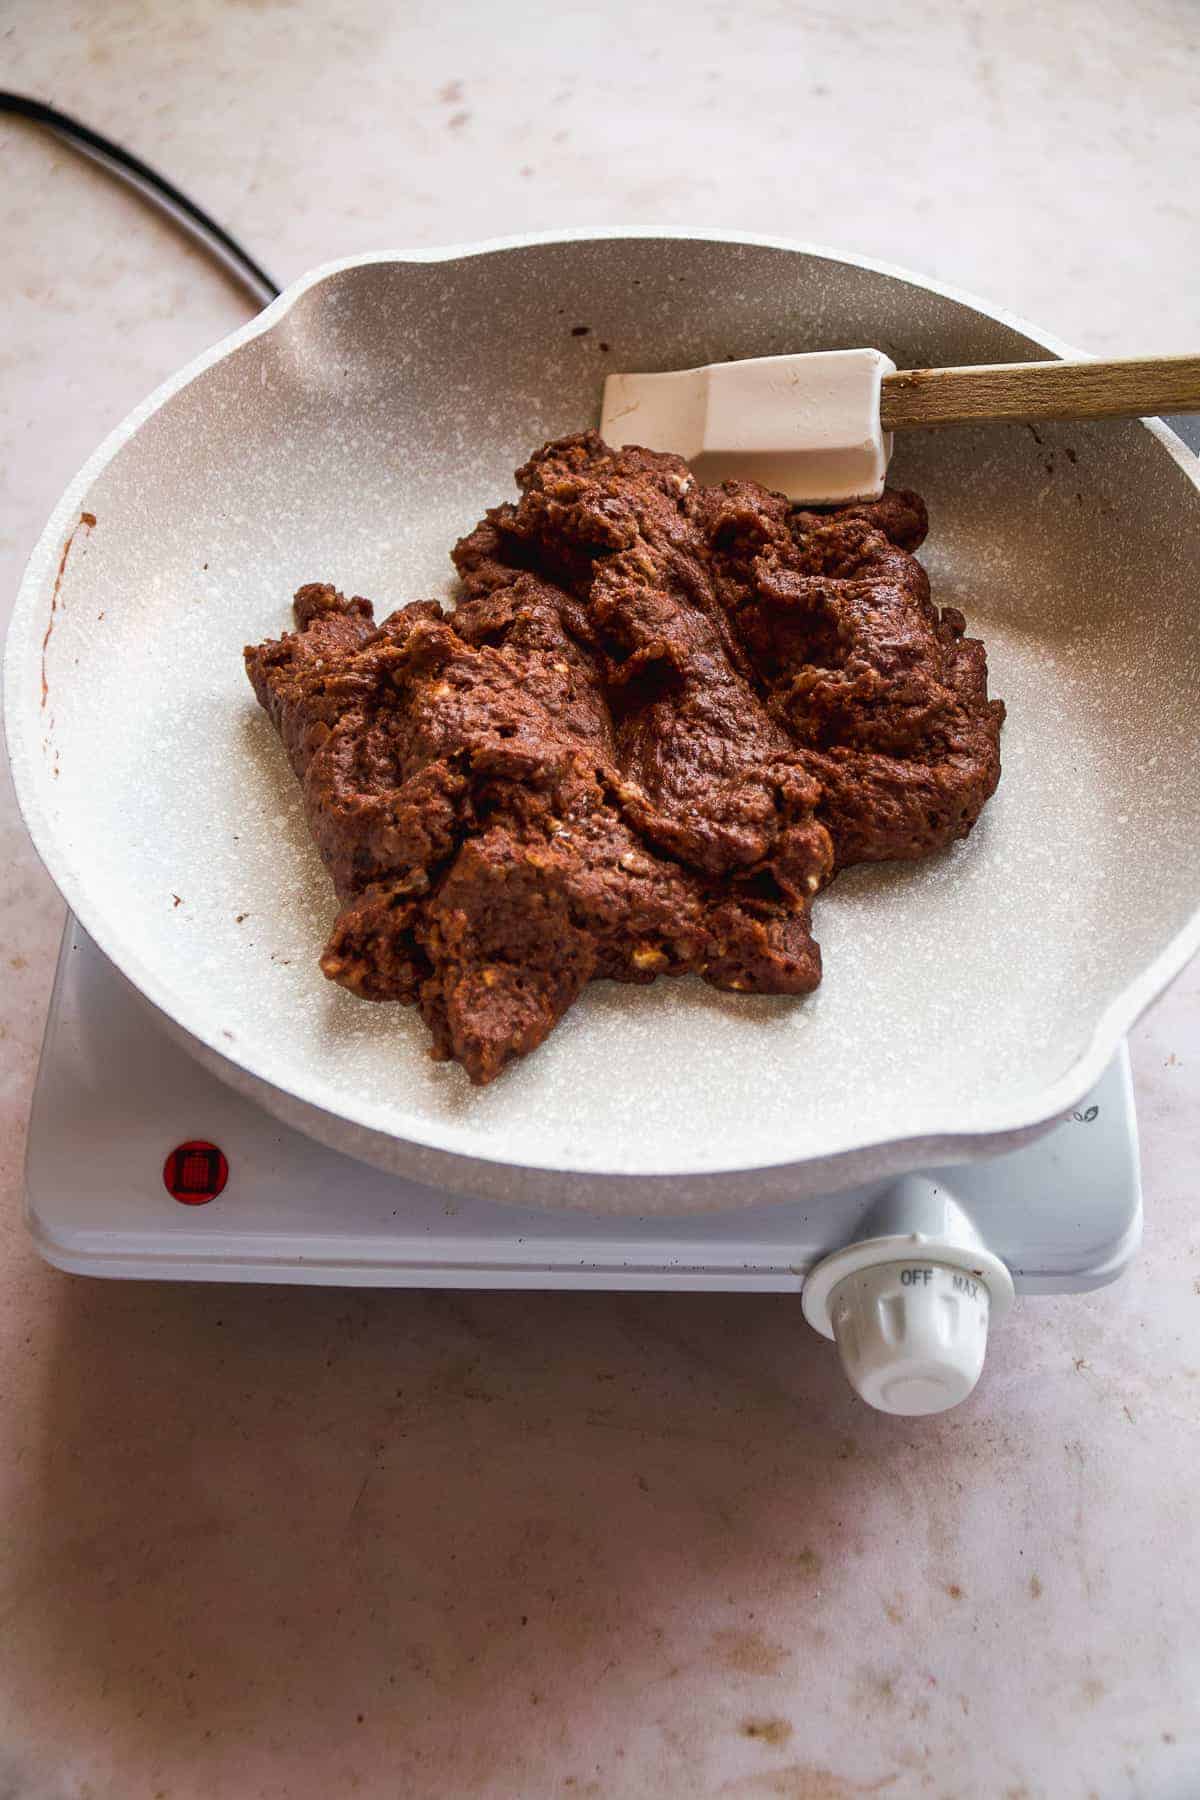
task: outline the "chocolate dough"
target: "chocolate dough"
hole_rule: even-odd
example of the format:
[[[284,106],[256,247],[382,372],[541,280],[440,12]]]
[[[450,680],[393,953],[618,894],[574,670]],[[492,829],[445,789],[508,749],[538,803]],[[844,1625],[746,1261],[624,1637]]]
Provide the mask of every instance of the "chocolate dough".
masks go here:
[[[520,503],[496,507],[452,552],[464,589],[456,611],[414,602],[376,626],[370,602],[313,584],[295,596],[296,632],[246,651],[247,672],[301,779],[309,823],[342,905],[320,965],[328,977],[367,998],[417,1003],[432,1034],[434,1056],[459,1060],[478,1084],[538,1046],[590,979],[641,982],[689,972],[735,992],[805,994],[820,982],[820,952],[810,933],[811,899],[839,868],[858,861],[923,857],[966,835],[998,781],[1002,703],[987,700],[985,654],[957,611],[932,607],[926,573],[912,555],[927,530],[920,497],[890,490],[879,502],[815,514],[747,482],[702,488],[677,457],[631,448],[614,452],[590,432],[545,445],[517,474]]]

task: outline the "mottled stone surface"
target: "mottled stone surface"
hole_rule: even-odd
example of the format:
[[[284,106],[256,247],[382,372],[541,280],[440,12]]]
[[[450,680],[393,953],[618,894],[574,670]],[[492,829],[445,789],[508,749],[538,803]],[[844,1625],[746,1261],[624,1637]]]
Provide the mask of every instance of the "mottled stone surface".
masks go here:
[[[1090,1298],[1024,1303],[993,1347],[978,1396],[943,1422],[889,1422],[859,1407],[788,1298],[379,1294],[91,1285],[41,1268],[18,1218],[24,1125],[59,924],[58,906],[6,801],[1,836],[5,971],[0,1078],[0,1793],[18,1800],[212,1800],[216,1797],[662,1795],[1185,1797],[1200,1790],[1197,1481],[1200,1380],[1200,1229],[1196,1224],[1200,976],[1188,972],[1134,1038],[1147,1187],[1147,1247],[1121,1286]],[[570,224],[713,224],[785,234],[890,258],[976,290],[1098,353],[1194,348],[1196,14],[1184,3],[1062,7],[897,5],[884,23],[866,5],[698,7],[681,52],[669,10],[511,8],[499,55],[492,8],[235,4],[9,3],[0,17],[6,84],[46,96],[132,144],[242,233],[281,280],[341,252]],[[5,280],[0,535],[5,602],[56,494],[92,446],[155,382],[244,317],[240,297],[153,217],[52,141],[0,127]]]

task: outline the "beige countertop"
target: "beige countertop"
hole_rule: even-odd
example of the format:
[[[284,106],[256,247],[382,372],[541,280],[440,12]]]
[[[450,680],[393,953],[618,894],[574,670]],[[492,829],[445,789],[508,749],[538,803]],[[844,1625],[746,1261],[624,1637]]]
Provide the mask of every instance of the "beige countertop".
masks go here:
[[[19,1217],[24,1128],[62,911],[5,796],[0,822],[5,972],[0,1051],[0,1795],[8,1800],[323,1800],[329,1796],[919,1796],[1188,1797],[1200,1793],[1200,1223],[1200,975],[1191,969],[1133,1037],[1146,1180],[1147,1242],[1130,1275],[1096,1296],[1025,1302],[995,1343],[977,1396],[941,1421],[888,1420],[863,1409],[788,1297],[466,1294],[114,1285],[65,1278],[37,1262]],[[281,281],[338,254],[572,225],[719,225],[812,240],[897,261],[983,294],[1095,353],[1194,349],[1200,232],[1199,15],[1189,0],[940,3],[900,0],[882,23],[864,0],[728,5],[291,4],[269,0],[9,0],[0,13],[4,84],[54,101],[137,149],[230,225]],[[238,293],[141,204],[47,137],[8,123],[0,128],[3,294],[0,546],[5,607],[52,501],[88,451],[159,380],[246,316]]]

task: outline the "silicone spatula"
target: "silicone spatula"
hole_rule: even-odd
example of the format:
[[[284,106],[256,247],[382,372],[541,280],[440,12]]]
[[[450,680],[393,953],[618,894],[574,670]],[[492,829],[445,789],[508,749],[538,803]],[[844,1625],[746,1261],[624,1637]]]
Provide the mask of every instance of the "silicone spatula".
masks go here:
[[[601,434],[613,448],[633,445],[682,455],[705,482],[736,478],[754,480],[799,502],[828,505],[879,497],[883,487],[895,431],[971,423],[1106,419],[1200,410],[1200,356],[1093,361],[1061,361],[897,370],[891,359],[876,349],[852,349],[725,362],[680,372],[609,375],[604,386]]]

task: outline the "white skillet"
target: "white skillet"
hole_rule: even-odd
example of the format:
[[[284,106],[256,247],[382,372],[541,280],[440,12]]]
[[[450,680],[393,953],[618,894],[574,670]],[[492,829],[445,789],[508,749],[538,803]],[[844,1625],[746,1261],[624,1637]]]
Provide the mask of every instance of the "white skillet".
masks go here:
[[[415,596],[450,593],[447,546],[510,487],[511,469],[542,439],[596,420],[604,375],[872,343],[901,367],[1038,360],[1065,347],[962,297],[887,268],[762,239],[611,233],[352,259],[305,277],[249,325],[168,382],[115,431],[67,490],[31,560],[9,631],[5,707],[15,784],[34,842],[67,900],[100,946],[208,1067],[326,1142],[428,1181],[492,1196],[617,1211],[688,1210],[811,1193],[921,1164],[994,1153],[1044,1130],[1092,1085],[1128,1027],[1198,946],[1200,885],[1200,476],[1195,458],[1160,424],[969,428],[900,439],[890,478],[925,492],[934,522],[925,555],[939,600],[960,606],[988,643],[994,690],[1009,702],[1002,787],[970,841],[927,865],[858,871],[842,878],[815,909],[827,979],[809,1002],[722,996],[693,981],[633,990],[597,983],[543,1048],[482,1093],[426,1057],[426,1031],[412,1013],[364,1004],[322,980],[315,963],[333,909],[279,745],[244,683],[240,647],[287,626],[291,590],[316,578],[374,597],[381,613]]]

